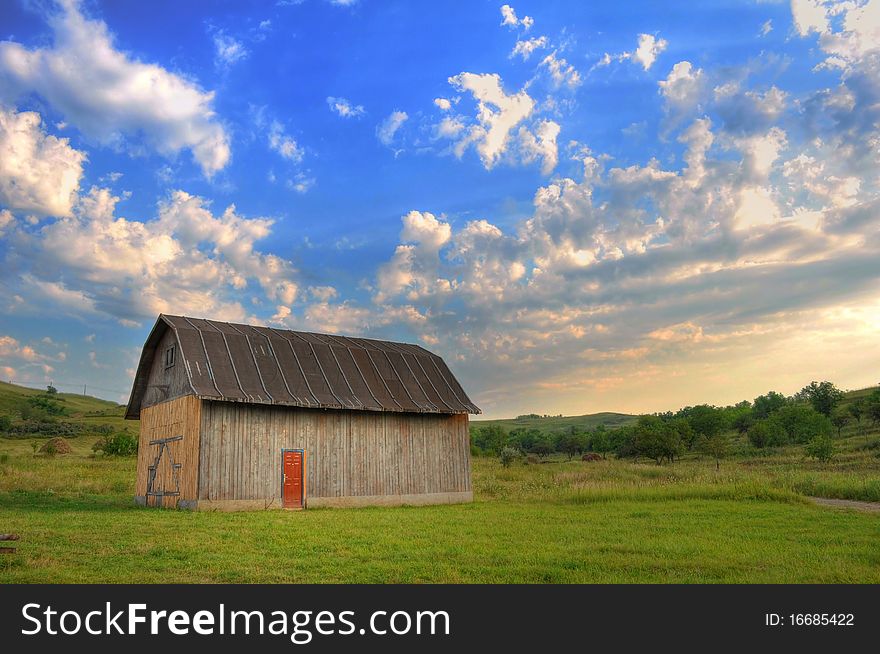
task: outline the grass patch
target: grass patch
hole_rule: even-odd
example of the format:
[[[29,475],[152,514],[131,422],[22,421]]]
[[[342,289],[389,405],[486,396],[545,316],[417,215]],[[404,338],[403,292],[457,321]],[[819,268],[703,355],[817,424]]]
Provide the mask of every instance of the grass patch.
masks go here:
[[[174,582],[551,583],[645,582],[652,583],[880,583],[880,519],[877,515],[815,506],[803,496],[813,494],[850,499],[876,499],[880,461],[855,438],[841,442],[839,458],[825,465],[807,462],[797,448],[740,456],[723,463],[719,472],[711,461],[690,457],[671,465],[611,460],[591,462],[553,460],[547,464],[503,467],[491,458],[474,460],[475,503],[465,505],[288,512],[276,511],[229,514],[135,508],[133,504],[135,458],[92,457],[90,441],[73,440],[74,453],[53,458],[34,456],[29,440],[0,439],[0,507],[0,530],[21,533],[17,554],[0,558],[0,583],[38,582],[135,583]]]

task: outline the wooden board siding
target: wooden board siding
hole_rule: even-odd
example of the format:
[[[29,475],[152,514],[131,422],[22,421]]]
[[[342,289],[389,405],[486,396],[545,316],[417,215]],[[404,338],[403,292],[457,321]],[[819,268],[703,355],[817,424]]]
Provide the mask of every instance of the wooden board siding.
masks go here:
[[[174,331],[169,329],[161,339],[156,349],[156,353],[151,366],[141,408],[152,406],[186,395],[193,394],[185,369],[186,363],[177,341]],[[175,345],[175,362],[173,366],[166,368],[164,362],[165,352],[171,345]]]
[[[468,500],[471,495],[470,453],[467,415],[420,414],[310,409],[225,402],[203,401],[201,417],[199,508],[219,507],[225,501],[229,506],[280,507],[282,449],[305,449],[307,505],[346,505],[392,503],[421,503]]]
[[[136,494],[139,502],[156,507],[157,497],[146,497],[150,465],[153,465],[160,449],[160,445],[150,445],[151,441],[181,436],[182,439],[169,442],[158,467],[153,486],[154,490],[162,489],[169,490],[179,489],[179,496],[165,496],[162,506],[177,507],[178,501],[191,502],[198,498],[198,490],[201,408],[202,400],[190,395],[145,408],[141,412],[137,472]],[[175,481],[171,466],[171,460],[181,465]]]

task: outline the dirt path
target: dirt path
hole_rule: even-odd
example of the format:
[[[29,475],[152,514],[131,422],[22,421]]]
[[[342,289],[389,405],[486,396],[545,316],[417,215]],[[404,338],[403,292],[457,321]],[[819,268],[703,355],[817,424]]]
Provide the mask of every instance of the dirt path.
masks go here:
[[[873,502],[817,497],[808,498],[817,504],[834,507],[856,509],[856,510],[872,512],[880,512],[880,502]]]

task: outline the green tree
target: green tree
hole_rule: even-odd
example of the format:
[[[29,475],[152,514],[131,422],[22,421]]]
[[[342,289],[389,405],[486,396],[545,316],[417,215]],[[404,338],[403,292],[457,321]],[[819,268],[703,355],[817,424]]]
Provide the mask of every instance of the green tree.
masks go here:
[[[638,455],[645,456],[654,460],[660,465],[665,459],[673,463],[676,456],[681,452],[682,446],[679,434],[669,423],[655,416],[640,416],[635,428],[635,449]]]
[[[823,463],[829,461],[833,458],[835,449],[833,440],[827,435],[817,435],[805,446],[805,453],[810,457],[816,459]]]
[[[861,422],[866,412],[865,401],[860,398],[853,401],[848,408],[850,414],[857,424],[857,430],[862,433],[862,427]],[[865,434],[866,439],[867,441],[867,434]]]
[[[50,385],[47,386],[47,394],[52,395],[54,395],[58,393],[57,388],[50,384]]]
[[[872,394],[868,398],[866,405],[866,416],[872,421],[872,425],[876,427],[880,422],[880,389],[879,389],[872,392]]]
[[[609,431],[602,424],[590,434],[589,439],[590,449],[602,455],[603,458],[607,458],[607,454],[615,449],[615,445]]]
[[[818,435],[830,435],[833,427],[828,417],[815,410],[812,406],[803,404],[791,404],[777,411],[771,419],[778,422],[784,429],[787,437],[786,441],[790,443],[806,443]]]
[[[475,441],[478,447],[482,450],[497,456],[500,454],[501,450],[509,441],[507,432],[499,425],[495,424],[491,424],[479,428]]]
[[[555,449],[553,443],[548,436],[542,435],[539,439],[534,442],[529,452],[543,458],[553,453]]]
[[[568,455],[568,461],[572,460],[573,456],[581,452],[585,449],[582,435],[573,430],[562,433],[559,437],[556,443],[556,450]]]
[[[778,421],[769,418],[756,421],[748,430],[747,435],[750,442],[754,447],[760,448],[777,446],[785,443],[787,439],[786,431]]]
[[[796,398],[808,401],[816,411],[830,418],[836,406],[843,400],[844,393],[839,389],[830,381],[825,381],[819,382],[813,381],[796,394]]]
[[[702,436],[698,442],[698,447],[701,452],[714,458],[716,463],[716,470],[720,470],[720,460],[728,456],[730,447],[728,434],[719,433],[710,437]]]
[[[754,417],[759,420],[767,418],[781,408],[788,404],[788,399],[783,395],[774,391],[769,391],[767,394],[756,397],[753,404],[753,409]]]
[[[710,438],[718,434],[727,427],[723,411],[714,406],[706,405],[699,405],[691,408],[687,417],[688,422],[695,433],[699,436]]]
[[[755,422],[755,417],[752,411],[750,410],[747,412],[743,412],[736,416],[732,423],[732,427],[741,435],[746,435]]]
[[[12,426],[12,422],[10,418],[3,414],[0,418],[0,432],[8,432]]]
[[[838,437],[840,439],[842,430],[850,421],[852,415],[848,412],[838,409],[832,414],[831,419],[832,425],[836,428]]]

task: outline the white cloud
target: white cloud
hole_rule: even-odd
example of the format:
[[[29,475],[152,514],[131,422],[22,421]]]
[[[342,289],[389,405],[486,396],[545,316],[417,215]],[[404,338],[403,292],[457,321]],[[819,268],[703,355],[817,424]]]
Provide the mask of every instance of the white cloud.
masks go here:
[[[610,65],[613,62],[623,62],[629,60],[638,62],[646,72],[651,68],[659,55],[667,48],[668,44],[666,40],[650,34],[640,33],[638,37],[636,49],[629,51],[625,51],[615,55],[610,54],[606,52],[600,60],[592,67],[591,71],[600,68]]]
[[[434,128],[434,133],[437,138],[453,139],[459,136],[465,128],[465,125],[459,117],[451,116],[445,116]]]
[[[814,31],[821,33],[827,32],[829,28],[829,23],[824,0],[791,0],[791,7],[794,23],[797,30],[801,36],[805,36]]]
[[[666,40],[649,34],[641,33],[638,37],[638,45],[633,55],[633,59],[637,61],[642,65],[644,70],[648,71],[656,60],[657,56],[665,50],[668,44]]]
[[[814,32],[819,35],[819,46],[828,56],[820,67],[841,69],[846,72],[851,72],[854,67],[861,65],[880,54],[880,3],[876,0],[867,0],[842,2],[826,0],[792,0],[791,7],[794,23],[799,35],[804,38]],[[875,74],[877,66],[875,62],[870,65]]]
[[[560,131],[560,124],[550,120],[543,120],[536,126],[534,135],[524,127],[519,129],[520,148],[524,162],[528,163],[537,159],[542,160],[542,173],[546,175],[550,174],[558,163],[558,150],[556,140]]]
[[[439,97],[434,99],[434,104],[442,111],[448,111],[452,108],[452,104],[449,99]]]
[[[409,117],[405,111],[395,110],[378,126],[376,132],[378,140],[385,146],[391,146],[398,131]]]
[[[540,65],[546,67],[556,88],[558,88],[563,85],[573,89],[580,85],[581,81],[580,73],[563,58],[558,58],[555,51],[545,57],[542,61]]]
[[[675,64],[666,79],[658,82],[659,90],[665,100],[667,110],[678,111],[685,111],[697,108],[705,88],[705,77],[702,69],[693,67],[689,61],[682,61]]]
[[[226,166],[230,158],[229,140],[212,107],[214,93],[202,91],[195,83],[156,64],[143,63],[116,49],[106,23],[84,17],[75,0],[64,0],[60,10],[47,17],[55,37],[52,47],[30,49],[11,41],[0,42],[0,99],[9,102],[29,93],[36,93],[63,115],[64,119],[90,138],[107,145],[120,145],[128,139],[140,140],[164,155],[173,155],[183,149],[189,149],[205,175],[210,176]]]
[[[471,127],[466,136],[459,144],[463,149],[473,144],[476,148],[486,170],[493,168],[507,148],[510,134],[516,126],[531,115],[535,105],[534,101],[523,89],[515,94],[509,95],[504,92],[500,76],[496,74],[477,74],[464,72],[448,79],[457,90],[470,92],[477,102],[477,124]]]
[[[215,50],[215,62],[218,67],[229,67],[238,62],[244,59],[250,54],[242,42],[228,35],[224,31],[220,30],[214,34],[213,39]]]
[[[544,49],[548,47],[549,43],[546,36],[541,36],[532,38],[525,40],[520,40],[516,42],[514,49],[510,53],[509,58],[513,58],[518,55],[521,56],[523,61],[528,60],[533,52],[539,49]]]
[[[773,30],[772,19],[768,19],[768,20],[764,22],[761,26],[759,30],[759,35],[763,37],[766,36]]]
[[[143,222],[116,216],[118,200],[108,189],[93,188],[79,203],[73,216],[46,225],[38,233],[14,233],[18,251],[18,277],[35,303],[48,302],[76,315],[106,315],[130,325],[164,312],[216,315],[222,319],[244,320],[248,316],[239,299],[254,285],[265,299],[289,306],[297,297],[298,288],[292,263],[275,255],[260,252],[255,244],[270,237],[273,220],[266,218],[246,218],[237,214],[234,205],[215,215],[205,199],[177,190],[159,204],[157,217]]]
[[[301,163],[304,156],[304,151],[293,138],[288,136],[280,122],[276,121],[272,121],[269,125],[267,139],[269,147],[284,158],[295,163]]]
[[[327,102],[330,109],[341,117],[346,118],[352,118],[364,115],[365,111],[364,107],[361,105],[353,105],[346,98],[328,97]]]
[[[85,154],[70,147],[68,139],[48,135],[43,128],[40,116],[34,112],[16,112],[12,110],[5,110],[0,105],[0,203],[13,210],[36,213],[41,215],[64,216],[70,215],[82,175],[82,163],[87,158]]]
[[[520,25],[527,32],[535,22],[530,16],[525,16],[521,19],[518,18],[514,8],[511,6],[506,4],[501,6],[500,10],[502,17],[502,25],[513,29]]]

